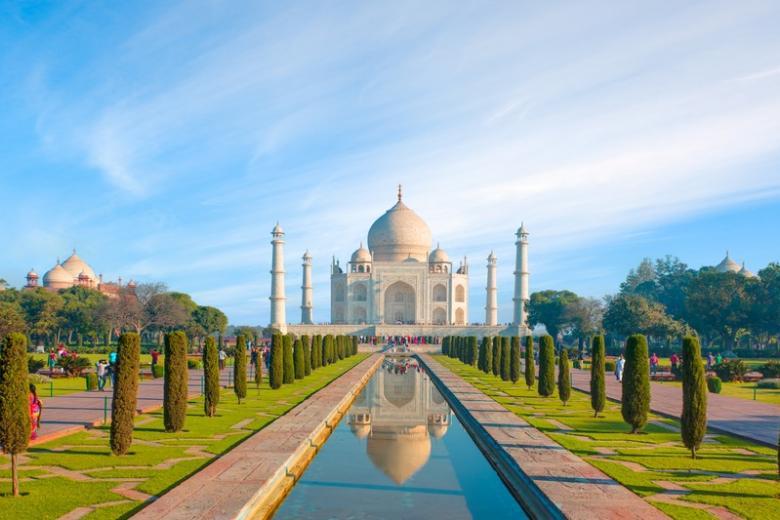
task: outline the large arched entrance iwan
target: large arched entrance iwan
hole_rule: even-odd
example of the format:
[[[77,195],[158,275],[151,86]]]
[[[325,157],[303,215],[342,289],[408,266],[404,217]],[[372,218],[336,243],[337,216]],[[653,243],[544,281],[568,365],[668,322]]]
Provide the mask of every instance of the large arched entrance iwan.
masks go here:
[[[412,286],[406,283],[398,281],[394,283],[387,288],[384,299],[384,323],[415,323],[415,292]]]

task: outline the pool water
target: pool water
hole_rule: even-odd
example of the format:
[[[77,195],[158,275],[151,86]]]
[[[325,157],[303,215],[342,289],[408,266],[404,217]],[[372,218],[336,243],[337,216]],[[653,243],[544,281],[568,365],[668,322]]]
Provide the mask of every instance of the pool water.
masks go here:
[[[361,519],[394,518],[402,519],[523,518],[527,516],[462,426],[425,372],[410,358],[388,358],[367,384],[350,409],[275,514],[275,519]]]

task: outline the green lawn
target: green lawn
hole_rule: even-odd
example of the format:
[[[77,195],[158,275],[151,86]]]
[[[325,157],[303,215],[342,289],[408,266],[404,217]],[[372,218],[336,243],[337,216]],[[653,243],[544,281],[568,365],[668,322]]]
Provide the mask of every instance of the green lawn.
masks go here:
[[[16,518],[55,519],[78,507],[100,506],[84,518],[91,519],[128,517],[142,502],[129,499],[113,491],[121,482],[113,479],[131,479],[138,482],[133,489],[150,495],[159,496],[212,460],[215,455],[224,453],[295,406],[367,357],[369,354],[360,354],[317,370],[305,379],[277,390],[269,389],[266,382],[258,389],[250,382],[247,399],[239,405],[232,389],[223,389],[216,418],[204,417],[202,397],[190,401],[185,430],[175,434],[165,433],[162,422],[162,411],[137,416],[133,445],[129,454],[121,457],[113,456],[108,447],[108,428],[98,428],[74,434],[30,448],[22,465],[22,498],[7,497],[10,487],[8,473],[9,463],[5,455],[1,460],[3,477],[0,481],[0,518]],[[56,475],[52,467],[79,472],[76,476]]]
[[[555,397],[545,398],[538,396],[535,389],[528,390],[522,380],[514,384],[483,373],[452,358],[436,355],[437,360],[571,451],[584,459],[654,505],[653,496],[665,490],[657,482],[672,482],[686,489],[687,493],[679,495],[674,504],[657,504],[671,518],[690,520],[716,517],[708,512],[685,506],[694,503],[724,507],[743,518],[761,520],[780,517],[780,486],[777,475],[777,455],[775,450],[725,435],[711,433],[700,450],[698,459],[693,460],[681,442],[678,421],[651,414],[650,421],[643,434],[632,435],[621,417],[619,404],[608,401],[606,410],[597,418],[593,417],[588,394],[575,391],[566,407]],[[562,430],[548,419],[560,422],[573,430]]]
[[[767,389],[757,388],[756,383],[742,383],[734,382],[728,383],[724,382],[722,385],[721,395],[749,400],[754,400],[754,388],[755,390],[755,400],[771,404],[780,405],[780,389]],[[653,382],[664,385],[671,385],[681,387],[681,381],[668,381],[664,382]]]

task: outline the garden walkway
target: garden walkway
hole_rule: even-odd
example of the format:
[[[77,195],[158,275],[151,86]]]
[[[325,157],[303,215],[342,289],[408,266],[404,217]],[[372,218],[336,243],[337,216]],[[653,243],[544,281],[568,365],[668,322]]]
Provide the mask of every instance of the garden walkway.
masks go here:
[[[780,424],[780,407],[776,405],[708,393],[708,425],[713,428],[770,446],[776,446]],[[654,412],[671,417],[680,418],[682,405],[682,391],[680,387],[653,382],[651,386],[651,408]],[[590,372],[585,370],[572,369],[572,387],[586,392],[590,392]],[[607,374],[606,381],[607,396],[620,402],[622,394],[622,387],[612,374]]]
[[[41,396],[43,407],[41,426],[38,437],[31,445],[39,444],[103,423],[105,409],[110,418],[112,399],[112,389],[109,385],[104,392],[96,391],[87,391],[61,396],[49,397]],[[163,403],[163,378],[157,379],[142,380],[139,385],[137,408],[141,413],[147,412],[161,407]],[[203,374],[203,370],[189,370],[189,397],[198,397],[201,392],[201,379]],[[227,385],[231,379],[233,367],[227,367],[221,373],[221,379],[223,386]]]

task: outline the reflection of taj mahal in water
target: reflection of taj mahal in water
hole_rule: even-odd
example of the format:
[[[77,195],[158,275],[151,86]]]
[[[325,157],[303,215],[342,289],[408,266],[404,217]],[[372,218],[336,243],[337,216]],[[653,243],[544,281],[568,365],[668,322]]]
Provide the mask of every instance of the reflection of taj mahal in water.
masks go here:
[[[431,451],[431,437],[441,438],[445,435],[450,424],[451,414],[449,406],[424,371],[419,370],[413,361],[407,366],[386,360],[375,376],[369,381],[353,404],[347,420],[353,433],[360,439],[366,439],[367,454],[374,465],[399,485],[403,483],[427,463]]]
[[[431,231],[424,220],[403,203],[400,185],[397,202],[371,225],[367,238],[367,248],[362,244],[351,256],[346,266],[334,258],[330,267],[330,325],[313,325],[312,257],[307,250],[302,257],[301,324],[287,324],[285,304],[284,232],[278,223],[272,232],[271,326],[285,332],[300,334],[341,334],[389,336],[396,335],[515,335],[527,333],[527,307],[529,296],[528,233],[522,224],[516,234],[516,259],[514,267],[513,318],[511,325],[498,325],[497,258],[491,251],[486,261],[485,310],[484,319],[469,319],[469,264],[465,256],[456,266],[438,243],[434,249]]]

